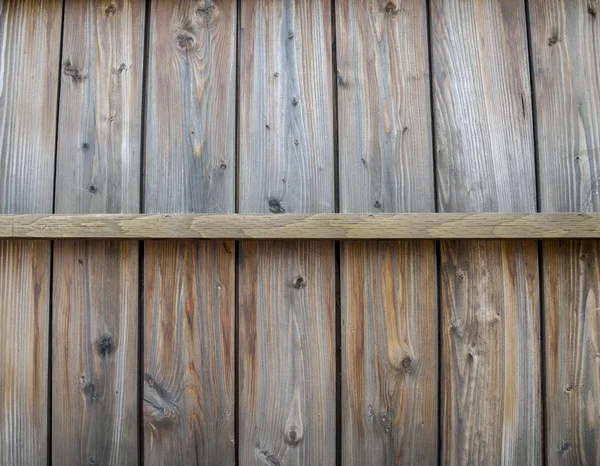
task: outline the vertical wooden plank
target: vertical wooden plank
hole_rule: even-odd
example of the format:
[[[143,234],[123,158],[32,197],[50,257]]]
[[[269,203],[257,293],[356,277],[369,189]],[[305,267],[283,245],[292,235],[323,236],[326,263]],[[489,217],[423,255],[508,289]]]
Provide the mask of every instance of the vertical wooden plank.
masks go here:
[[[342,283],[342,379],[343,463],[355,465],[366,464],[436,464],[438,456],[437,360],[438,356],[437,293],[436,287],[435,244],[429,241],[409,242],[395,242],[353,241],[342,243],[341,279]]]
[[[56,241],[54,250],[52,402],[52,455],[54,464],[138,464],[138,243],[110,241]],[[114,2],[66,0],[65,6],[62,74],[59,121],[56,187],[56,212],[61,213],[102,213],[139,212],[142,81],[145,13],[144,1],[138,0]]]
[[[335,380],[334,243],[288,242],[265,243],[241,242],[238,282],[239,298],[239,459],[241,464],[335,464]],[[328,0],[286,0],[278,2],[251,0],[241,4],[239,107],[239,208],[243,213],[332,212],[334,208],[333,135],[331,4]]]
[[[0,213],[51,213],[52,209],[55,137],[62,9],[62,2],[51,0],[5,1],[0,1]],[[0,249],[0,464],[17,464],[39,465],[47,463],[48,439],[48,371],[50,242],[16,241],[1,241]]]
[[[325,213],[334,211],[333,103],[332,98],[331,9],[329,0],[287,0],[275,2],[266,0],[245,1],[241,8],[239,108],[239,211],[245,213],[297,213],[302,212]]]
[[[342,460],[343,464],[436,464],[438,459],[437,356],[437,289],[434,242],[342,242],[341,257],[342,348]],[[434,210],[434,198],[426,2],[349,1],[336,2],[337,79],[339,108],[340,206],[342,212],[426,212]]]
[[[332,241],[316,242],[244,242],[241,247],[239,261],[239,327],[240,413],[239,420],[240,464],[335,464],[335,317],[334,246]]]
[[[450,464],[512,463],[541,464],[541,430],[539,356],[539,284],[536,241],[492,241],[488,242],[444,241],[441,245],[440,278],[441,282],[442,334],[442,383],[441,387],[443,431],[443,462]]]
[[[426,1],[421,0],[400,3],[371,0],[366,1],[348,0],[336,4],[338,113],[339,122],[340,194],[340,212],[366,213],[373,212],[430,212],[435,210],[432,144]]]
[[[52,399],[52,455],[54,464],[137,464],[138,454],[138,333],[137,329],[138,291],[138,243],[134,241],[56,241],[54,249],[53,326]]]
[[[148,71],[145,194],[146,212],[199,212],[220,213],[234,212],[235,204],[235,112],[236,0],[215,1],[207,0],[153,0],[149,40],[149,67]]]
[[[441,242],[442,361],[441,366],[442,461],[449,464],[486,462],[541,463],[541,438],[540,361],[537,256],[535,245],[525,242],[503,241],[499,242]],[[476,1],[432,0],[431,8],[434,85],[435,150],[438,175],[438,209],[443,212],[462,211],[536,211],[536,202],[531,98],[524,3],[520,0],[496,1]]]
[[[145,242],[144,265],[145,300],[144,319],[144,463],[149,464],[233,464],[235,460],[234,383],[235,349],[234,294],[235,246],[233,242],[202,242]],[[154,0],[151,5],[147,107],[145,212],[233,212],[235,208],[235,78],[237,9],[235,0],[214,1],[196,1]]]
[[[144,390],[145,464],[235,464],[234,446],[234,246],[232,242],[204,241],[158,242],[150,241],[145,243],[145,357]]]
[[[598,65],[600,58],[599,3],[594,1],[531,0],[529,4],[532,60],[536,98],[537,132],[539,163],[540,209],[545,212],[562,211],[600,211],[599,181],[600,175],[600,77]],[[599,261],[600,249],[597,241],[552,241],[543,245],[545,370],[547,456],[549,464],[598,464],[600,460],[600,373],[597,362],[600,351],[598,315]]]

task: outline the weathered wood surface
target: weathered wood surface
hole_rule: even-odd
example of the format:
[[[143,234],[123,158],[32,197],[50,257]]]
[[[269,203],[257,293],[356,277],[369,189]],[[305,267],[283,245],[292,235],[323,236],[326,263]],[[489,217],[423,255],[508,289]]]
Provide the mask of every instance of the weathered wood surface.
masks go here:
[[[342,464],[436,464],[438,456],[437,292],[435,268],[435,247],[433,242],[348,242],[341,247],[341,372]],[[434,210],[434,193],[426,1],[402,2],[350,1],[336,2],[336,24],[339,149],[340,210],[345,213],[430,212]],[[378,233],[394,235],[382,225],[372,226],[363,232],[368,236]],[[342,237],[353,236],[356,225]],[[339,218],[342,224],[350,218]],[[373,218],[365,216],[367,223]]]
[[[449,464],[497,462],[539,464],[542,460],[539,319],[537,252],[534,243],[510,242],[441,243],[441,268],[442,338],[441,367],[442,463]],[[525,4],[520,0],[494,1],[474,1],[432,0],[431,11],[435,148],[438,186],[438,209],[442,212],[470,211],[531,212],[536,210],[533,131],[526,26]]]
[[[235,204],[235,110],[236,0],[211,1],[207,0],[152,0],[150,19],[146,130],[145,212],[233,212]]]
[[[600,344],[598,340],[598,327],[600,303],[600,262],[599,245],[597,241],[550,241],[544,243],[543,252],[544,296],[544,312],[546,420],[547,442],[546,452],[549,464],[598,464],[600,460],[599,430],[600,404],[599,400],[600,386],[598,363],[600,356]]]
[[[331,7],[329,0],[288,0],[275,2],[268,0],[247,0],[241,6],[239,106],[239,211],[246,213],[270,212],[275,213],[330,212],[334,211],[334,187]]]
[[[144,397],[143,401],[145,464],[235,464],[234,404],[235,391],[234,382],[234,315],[234,244],[230,242],[206,241],[153,242],[145,242],[145,277]]]
[[[62,2],[48,0],[0,1],[0,213],[52,213],[53,175],[62,9]],[[50,242],[0,241],[0,464],[46,465],[48,449],[48,382]]]
[[[335,420],[335,373],[334,244],[301,242],[271,243],[241,242],[238,276],[239,312],[239,460],[241,464],[333,464],[335,460],[336,425]],[[251,0],[241,2],[239,109],[239,211],[245,213],[328,213],[334,210],[334,166],[331,4],[328,0],[287,0],[280,2]]]
[[[431,119],[426,2],[422,0],[407,2],[383,2],[379,0],[347,0],[336,3],[336,26],[339,150],[340,212],[427,212],[435,210],[432,159]]]
[[[537,134],[539,161],[540,210],[550,212],[584,212],[600,210],[600,68],[600,2],[585,0],[531,0],[530,6],[532,63],[536,100]]]
[[[440,278],[441,282],[442,374],[441,392],[443,427],[443,444],[442,463],[447,464],[541,464],[540,375],[540,328],[537,244],[531,241],[445,242],[441,242]]]
[[[138,243],[134,241],[57,241],[54,247],[53,323],[52,328],[52,456],[54,464],[138,464],[138,455]]]
[[[54,244],[54,262],[52,400],[52,457],[55,464],[138,464],[138,402],[138,242],[85,242],[61,241]],[[56,211],[63,213],[139,212],[142,85],[145,12],[144,2],[137,0],[114,2],[67,0],[65,4],[62,76],[59,115],[56,190]]]
[[[62,65],[56,176],[56,213],[94,213],[139,212],[140,196],[140,165],[142,89],[145,9],[143,0],[128,0],[117,2],[94,0],[66,0],[65,5]]]
[[[600,59],[600,33],[598,15],[600,4],[586,1],[530,1],[532,61],[536,99],[537,129],[540,175],[540,207],[542,211],[587,212],[600,210],[600,201],[598,181],[600,174],[600,120],[598,113],[600,102],[600,77],[598,66]],[[598,359],[600,352],[598,314],[598,296],[600,284],[600,247],[597,241],[552,241],[544,244],[542,261],[544,284],[544,340],[546,411],[546,454],[549,464],[598,464],[600,460],[600,393]]]
[[[274,465],[279,464],[335,464],[336,399],[335,390],[335,294],[334,242],[247,242],[240,246],[238,278],[239,306],[239,454],[240,464]]]
[[[158,214],[140,215],[136,214],[80,215],[34,215],[12,216],[0,215],[0,238],[34,238],[38,239],[63,238],[156,239],[393,239],[502,239],[600,238],[600,213],[557,213],[523,214],[490,213],[484,214],[431,214],[265,214]]]
[[[144,463],[149,464],[231,464],[235,463],[234,434],[234,292],[235,247],[233,243],[212,242],[190,243],[147,242],[144,251],[144,415]],[[145,191],[144,211],[149,212],[233,212],[235,207],[235,73],[237,8],[235,0],[215,1],[197,1],[153,0],[151,7],[148,72]]]
[[[431,0],[431,17],[435,135],[435,152],[437,172],[438,207],[440,212],[466,211],[471,212],[532,212],[536,210],[536,202],[531,94],[526,31],[526,17],[523,2],[519,0],[483,1]]]
[[[342,343],[342,464],[436,464],[438,456],[438,351],[438,332],[435,251],[435,243],[431,241],[409,242],[384,242],[351,241],[343,244],[341,257]]]

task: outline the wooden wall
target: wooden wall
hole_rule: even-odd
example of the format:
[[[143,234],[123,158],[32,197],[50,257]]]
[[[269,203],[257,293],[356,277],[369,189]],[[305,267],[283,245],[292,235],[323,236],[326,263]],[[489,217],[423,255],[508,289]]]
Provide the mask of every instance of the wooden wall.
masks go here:
[[[597,464],[600,460],[600,244],[596,241],[145,241],[60,241],[0,241],[0,465],[61,464],[524,464]],[[235,213],[586,212],[600,209],[600,4],[595,0],[148,0],[0,0],[0,213]]]

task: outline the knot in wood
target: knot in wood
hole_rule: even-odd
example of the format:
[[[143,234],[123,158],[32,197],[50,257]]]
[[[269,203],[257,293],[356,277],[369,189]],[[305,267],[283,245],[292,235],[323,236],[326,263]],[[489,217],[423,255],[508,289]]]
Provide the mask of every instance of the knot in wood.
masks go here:
[[[114,14],[117,10],[117,6],[115,2],[114,1],[110,1],[104,9],[104,13],[106,17],[107,16]]]
[[[83,76],[78,69],[71,64],[70,61],[66,61],[64,65],[64,71],[63,69],[64,74],[72,78],[72,81],[76,83],[80,82],[83,80]]]
[[[96,343],[96,348],[100,356],[105,357],[113,352],[114,347],[113,343],[113,339],[111,335],[102,335]]]
[[[274,198],[270,198],[268,202],[269,210],[273,213],[285,213],[285,211],[280,201]]]
[[[408,356],[406,356],[402,361],[402,367],[406,369],[410,368],[410,367],[412,363],[412,359]]]
[[[396,4],[394,2],[390,1],[385,5],[385,12],[388,13],[396,14],[398,13],[398,9]]]
[[[87,143],[83,143],[82,145],[82,149],[85,150],[89,149],[89,144]]]
[[[294,279],[293,284],[294,288],[299,289],[305,288],[306,286],[306,281],[304,277],[303,276],[299,276]]]
[[[558,37],[554,35],[548,39],[548,45],[550,46],[554,46],[558,41]]]
[[[381,204],[380,201],[375,201],[374,206],[374,207],[378,209],[381,208]]]
[[[183,30],[178,32],[176,36],[176,40],[178,48],[182,51],[187,52],[192,49],[196,41],[195,35],[189,31]]]
[[[291,102],[293,106],[297,106],[299,102],[297,98],[295,97],[293,97]]]
[[[91,194],[95,194],[97,192],[97,188],[93,185],[91,185],[88,190]]]
[[[294,35],[295,34],[291,31],[289,31],[287,36],[289,40],[293,39]]]
[[[285,443],[293,447],[299,445],[302,440],[302,436],[298,433],[297,428],[294,426],[287,432],[284,439]]]
[[[564,453],[570,450],[570,444],[567,442],[563,442],[559,447],[559,451],[562,453]]]
[[[596,9],[593,5],[589,5],[587,9],[587,12],[594,18],[595,18],[597,14],[597,10]]]
[[[225,163],[221,163],[220,168],[222,169],[220,170],[225,170],[227,168],[227,164]]]

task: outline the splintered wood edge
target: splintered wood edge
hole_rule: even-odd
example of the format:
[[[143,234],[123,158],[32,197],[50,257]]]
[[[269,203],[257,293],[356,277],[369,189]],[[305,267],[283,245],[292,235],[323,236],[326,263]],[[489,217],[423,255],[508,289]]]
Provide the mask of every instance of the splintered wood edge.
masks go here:
[[[540,239],[567,238],[571,239],[600,238],[600,213],[539,213],[535,214],[501,213],[452,214],[419,213],[415,214],[275,214],[271,215],[223,214],[98,214],[68,215],[0,215],[0,238],[11,239],[261,239],[493,239]]]

